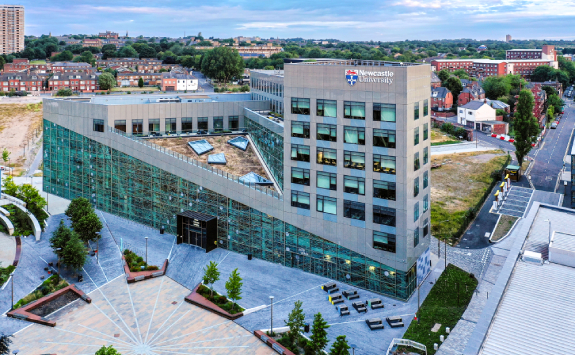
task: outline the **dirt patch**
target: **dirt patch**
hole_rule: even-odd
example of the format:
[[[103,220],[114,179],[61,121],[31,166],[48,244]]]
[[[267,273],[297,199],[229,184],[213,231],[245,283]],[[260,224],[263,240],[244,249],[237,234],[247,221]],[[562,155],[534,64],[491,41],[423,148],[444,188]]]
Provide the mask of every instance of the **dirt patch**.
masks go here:
[[[494,231],[491,239],[494,241],[497,241],[506,235],[511,229],[515,222],[518,218],[512,216],[502,215]]]
[[[224,153],[227,161],[226,165],[211,164],[213,167],[237,176],[242,176],[250,172],[253,172],[270,180],[272,180],[266,173],[257,156],[251,143],[248,146],[248,148],[245,152],[227,143],[227,141],[237,137],[237,135],[227,135],[223,136],[202,137],[192,138],[185,138],[181,137],[173,138],[160,138],[150,140],[151,142],[171,150],[207,164],[208,156],[212,154]],[[191,149],[187,143],[191,141],[195,141],[205,139],[214,147],[213,151],[204,154],[199,156]]]
[[[33,309],[27,312],[43,317],[44,317],[63,307],[72,302],[80,298],[75,292],[71,291],[67,291],[58,297],[37,308]]]
[[[479,155],[471,156],[469,160],[473,162],[474,163],[486,163],[490,161],[492,159],[498,156],[500,156],[500,154],[481,154]]]
[[[436,128],[432,128],[430,133],[431,139],[431,143],[436,143],[450,141],[458,141],[459,139],[453,136],[447,134]]]

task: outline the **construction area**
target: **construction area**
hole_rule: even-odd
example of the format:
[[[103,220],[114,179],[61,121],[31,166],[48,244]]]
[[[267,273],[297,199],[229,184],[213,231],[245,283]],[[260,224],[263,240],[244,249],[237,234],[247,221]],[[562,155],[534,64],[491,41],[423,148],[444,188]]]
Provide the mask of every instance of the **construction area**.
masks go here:
[[[267,174],[251,143],[250,143],[245,151],[231,145],[227,142],[232,139],[238,137],[238,135],[224,135],[220,136],[196,137],[192,138],[176,137],[151,139],[150,142],[184,155],[207,164],[209,155],[223,153],[227,162],[225,165],[218,164],[212,166],[223,171],[240,177],[253,172],[273,182],[272,177]],[[197,155],[194,151],[187,143],[200,140],[206,140],[214,149],[205,154]]]

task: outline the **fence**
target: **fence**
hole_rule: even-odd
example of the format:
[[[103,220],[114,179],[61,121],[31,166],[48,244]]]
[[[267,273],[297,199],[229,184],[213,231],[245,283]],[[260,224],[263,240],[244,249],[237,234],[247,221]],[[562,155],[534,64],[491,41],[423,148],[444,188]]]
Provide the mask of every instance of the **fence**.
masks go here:
[[[274,190],[251,183],[242,181],[238,176],[228,173],[216,168],[214,168],[208,164],[196,160],[175,152],[143,139],[139,139],[126,135],[124,132],[108,126],[109,132],[115,133],[140,144],[147,146],[152,149],[168,155],[185,162],[208,171],[216,175],[220,176],[237,183],[248,187],[282,201],[282,195]]]
[[[425,345],[416,342],[408,339],[394,338],[393,339],[388,349],[386,355],[390,355],[393,350],[394,346],[406,346],[414,348],[420,350],[424,351],[426,355],[427,354],[427,350]]]

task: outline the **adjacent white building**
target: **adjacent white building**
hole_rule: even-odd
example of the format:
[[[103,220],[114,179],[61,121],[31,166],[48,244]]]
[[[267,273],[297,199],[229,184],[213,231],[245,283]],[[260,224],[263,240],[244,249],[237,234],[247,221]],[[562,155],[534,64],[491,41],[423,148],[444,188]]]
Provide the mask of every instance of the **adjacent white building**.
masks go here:
[[[174,89],[178,91],[194,91],[198,90],[198,79],[190,74],[184,74],[168,72],[162,74],[162,84],[163,90],[173,91]]]
[[[458,123],[467,126],[474,127],[475,122],[484,121],[496,121],[496,110],[483,100],[477,101],[472,101],[458,108]]]

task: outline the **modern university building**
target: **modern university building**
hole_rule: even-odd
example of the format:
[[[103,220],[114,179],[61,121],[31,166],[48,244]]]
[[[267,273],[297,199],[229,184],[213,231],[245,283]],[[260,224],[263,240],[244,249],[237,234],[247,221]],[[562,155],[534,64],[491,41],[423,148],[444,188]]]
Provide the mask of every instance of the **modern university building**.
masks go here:
[[[429,130],[430,66],[421,64],[352,60],[285,64],[285,71],[252,71],[251,80],[252,93],[245,94],[95,96],[90,98],[44,100],[44,191],[66,198],[87,197],[98,209],[176,234],[178,243],[194,244],[209,251],[216,246],[327,277],[403,300],[408,299],[429,270],[430,208],[430,147]],[[227,157],[216,165],[203,161],[207,159]],[[238,173],[252,168],[258,175]],[[250,157],[251,164],[241,160]]]

